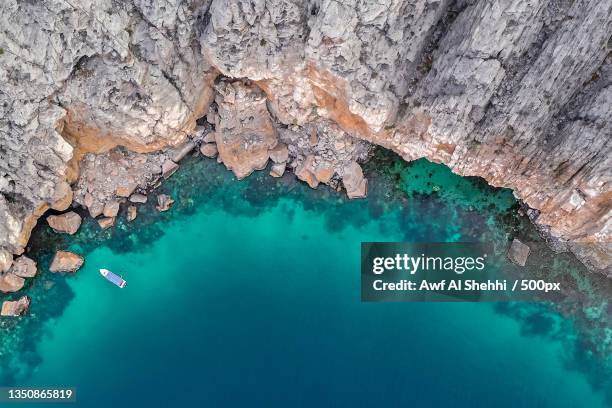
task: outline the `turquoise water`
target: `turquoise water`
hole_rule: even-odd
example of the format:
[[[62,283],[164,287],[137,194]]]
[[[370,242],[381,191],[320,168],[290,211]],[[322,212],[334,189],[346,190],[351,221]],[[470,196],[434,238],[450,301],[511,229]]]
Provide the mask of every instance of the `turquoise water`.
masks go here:
[[[102,233],[90,222],[74,237],[58,237],[42,226],[36,230],[30,254],[38,259],[43,273],[22,291],[33,297],[31,316],[0,323],[0,375],[3,385],[76,386],[79,406],[95,407],[122,406],[328,406],[603,407],[610,402],[610,318],[607,302],[611,290],[607,281],[588,276],[570,256],[550,254],[556,266],[576,282],[577,294],[556,303],[476,303],[454,304],[364,303],[360,302],[359,255],[361,241],[441,241],[484,240],[504,244],[513,236],[534,240],[536,236],[508,191],[491,189],[478,180],[455,177],[444,167],[421,161],[408,166],[392,156],[379,155],[366,171],[371,183],[369,199],[350,201],[325,187],[313,191],[287,177],[277,181],[260,173],[240,182],[233,181],[230,173],[212,161],[191,159],[161,188],[178,200],[172,211],[159,215],[147,204],[136,221]],[[50,274],[46,269],[54,247],[68,248],[87,255],[86,265],[73,276]],[[96,270],[102,266],[122,272],[129,285],[122,291],[104,281]]]

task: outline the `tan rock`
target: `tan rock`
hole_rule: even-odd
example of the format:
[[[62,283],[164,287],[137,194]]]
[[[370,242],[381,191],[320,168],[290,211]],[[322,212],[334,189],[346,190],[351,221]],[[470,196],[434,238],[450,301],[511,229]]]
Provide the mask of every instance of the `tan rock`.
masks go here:
[[[62,233],[70,234],[71,235],[77,232],[80,227],[82,220],[80,216],[72,211],[67,213],[58,215],[51,215],[47,217],[47,221],[49,225],[55,232]]]
[[[158,204],[155,208],[160,212],[164,212],[169,210],[174,202],[174,200],[168,195],[164,194],[160,194],[157,198]]]
[[[367,193],[367,179],[364,178],[362,170],[358,163],[353,161],[349,165],[344,168],[342,177],[343,183],[347,193],[347,196],[352,199],[355,198],[361,198],[366,197]]]
[[[24,315],[28,312],[31,301],[30,297],[26,296],[23,296],[16,301],[3,301],[2,306],[0,313],[1,316],[19,316]]]
[[[311,188],[315,188],[318,186],[319,182],[315,175],[314,170],[314,156],[310,155],[296,168],[295,172],[296,176],[301,180],[306,182]]]
[[[138,203],[143,204],[147,202],[147,196],[143,194],[141,194],[135,193],[137,194],[132,194],[129,199],[130,202],[134,203]]]
[[[215,143],[215,134],[214,132],[210,132],[204,136],[203,141],[203,142],[208,143]]]
[[[118,212],[119,212],[120,204],[118,201],[110,201],[105,204],[103,210],[103,215],[108,218],[112,218],[117,216]]]
[[[51,208],[58,211],[63,211],[67,210],[70,206],[72,202],[73,198],[73,191],[70,185],[67,182],[63,181],[57,184],[52,200]]]
[[[105,217],[98,220],[98,222],[99,226],[104,230],[105,230],[113,226],[115,222],[116,217]]]
[[[162,165],[162,176],[166,179],[170,177],[179,168],[178,164],[177,164],[171,160],[167,159]]]
[[[278,164],[287,162],[289,157],[289,153],[287,145],[283,143],[279,143],[271,150],[270,151],[270,159],[274,162]]]
[[[10,272],[0,275],[0,292],[8,293],[11,292],[15,292],[23,288],[25,282],[24,278],[17,276]]]
[[[130,222],[134,220],[137,216],[137,207],[133,205],[130,205],[127,210],[127,214],[126,218],[128,222]]]
[[[213,158],[217,156],[218,152],[218,151],[217,147],[215,143],[206,143],[201,145],[200,150],[201,154],[206,157]]]
[[[23,278],[29,278],[34,277],[37,273],[37,266],[35,261],[24,255],[16,258],[9,272],[10,273]]]
[[[127,183],[116,188],[116,195],[119,197],[127,198],[128,197],[134,192],[137,187],[137,183]]]
[[[320,165],[315,170],[315,177],[321,182],[326,184],[330,182],[331,179],[335,172],[335,171],[332,166]]]
[[[96,218],[98,216],[103,213],[104,206],[101,202],[97,201],[94,196],[90,193],[86,193],[84,196],[83,203],[88,210],[92,218]]]
[[[0,273],[2,273],[7,272],[10,268],[12,264],[13,260],[13,254],[7,250],[3,248],[0,248]]]
[[[51,272],[75,272],[82,266],[84,262],[84,258],[74,253],[67,251],[60,251],[62,250],[56,252],[56,253],[49,268]]]
[[[273,177],[282,177],[286,169],[286,163],[274,163],[271,168],[270,175]]]

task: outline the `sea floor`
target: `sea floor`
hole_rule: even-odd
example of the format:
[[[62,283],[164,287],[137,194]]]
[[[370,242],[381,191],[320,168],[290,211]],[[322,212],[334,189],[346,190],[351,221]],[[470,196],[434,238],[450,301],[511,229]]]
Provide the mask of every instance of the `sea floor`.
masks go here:
[[[41,222],[34,232],[28,254],[39,262],[40,274],[21,291],[33,298],[30,316],[0,321],[0,386],[76,387],[78,407],[131,406],[286,406],[569,407],[599,407],[612,406],[612,318],[609,303],[612,285],[602,277],[588,273],[571,255],[546,253],[547,266],[534,273],[563,278],[569,285],[563,297],[532,302],[480,303],[362,303],[360,297],[360,242],[370,241],[454,242],[486,240],[502,251],[514,236],[526,241],[541,241],[509,190],[490,188],[481,179],[456,177],[446,167],[421,160],[408,164],[392,154],[379,152],[366,167],[370,194],[365,200],[350,200],[325,186],[313,191],[289,175],[276,180],[261,171],[240,182],[213,160],[189,158],[159,190],[177,200],[170,212],[158,214],[152,201],[140,208],[137,220],[127,224],[124,213],[115,229],[102,231],[89,219],[75,236],[56,235]],[[55,249],[69,249],[87,256],[85,266],[74,275],[52,274],[47,269]],[[129,284],[122,291],[99,277],[100,266],[120,272]]]

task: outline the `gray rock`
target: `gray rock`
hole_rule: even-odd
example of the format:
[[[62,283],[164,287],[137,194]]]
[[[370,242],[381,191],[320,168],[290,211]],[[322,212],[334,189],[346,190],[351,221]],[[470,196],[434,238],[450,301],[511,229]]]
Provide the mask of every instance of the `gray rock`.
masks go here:
[[[129,199],[130,202],[134,203],[138,203],[143,204],[147,202],[147,196],[142,194],[132,194]]]
[[[167,159],[162,165],[162,176],[166,179],[168,178],[177,171],[179,167],[176,163],[171,160]]]
[[[523,243],[517,239],[513,239],[507,255],[510,261],[520,266],[525,266],[528,257],[530,252],[529,246]]]
[[[189,140],[177,147],[172,149],[169,153],[170,160],[176,163],[180,162],[187,154],[194,150],[196,145],[192,140]]]

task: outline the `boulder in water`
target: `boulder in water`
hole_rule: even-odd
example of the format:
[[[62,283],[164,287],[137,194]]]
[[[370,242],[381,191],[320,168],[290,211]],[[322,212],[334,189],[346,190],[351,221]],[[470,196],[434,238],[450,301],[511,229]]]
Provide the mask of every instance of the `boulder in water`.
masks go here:
[[[105,230],[113,226],[115,222],[116,217],[105,217],[98,220],[98,222],[99,226],[104,230]]]
[[[49,268],[51,272],[76,272],[82,266],[84,262],[84,258],[74,253],[67,251],[63,251],[59,250],[61,251],[57,251]]]
[[[24,278],[18,276],[10,272],[8,272],[0,275],[0,292],[8,293],[11,292],[15,292],[23,288],[25,282]]]
[[[49,225],[55,232],[62,233],[70,234],[71,235],[77,232],[80,227],[82,220],[80,216],[76,213],[72,211],[66,213],[58,215],[51,215],[47,217],[47,221]]]
[[[169,210],[174,202],[174,200],[168,195],[164,194],[160,194],[157,198],[158,204],[155,208],[160,212],[164,212]]]
[[[30,297],[26,296],[22,296],[22,297],[15,301],[3,301],[2,306],[0,313],[1,316],[20,316],[25,314],[28,312],[31,301]]]
[[[24,278],[29,278],[34,277],[37,273],[37,267],[36,262],[24,255],[23,255],[15,260],[9,272],[17,276]]]
[[[134,220],[137,216],[137,207],[133,205],[130,205],[127,210],[127,221],[130,222]]]

